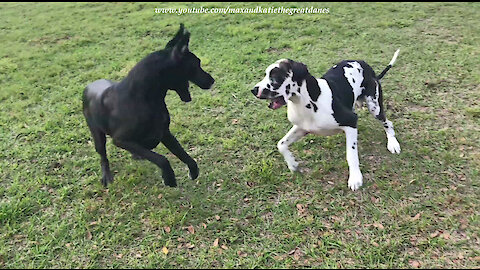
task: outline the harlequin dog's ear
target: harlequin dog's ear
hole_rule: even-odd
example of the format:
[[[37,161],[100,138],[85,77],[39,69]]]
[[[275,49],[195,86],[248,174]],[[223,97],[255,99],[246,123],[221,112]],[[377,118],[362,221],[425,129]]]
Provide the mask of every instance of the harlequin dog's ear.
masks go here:
[[[293,76],[292,80],[295,81],[300,84],[306,77],[309,73],[307,66],[305,64],[298,62],[292,61],[292,65],[291,63],[292,68]]]

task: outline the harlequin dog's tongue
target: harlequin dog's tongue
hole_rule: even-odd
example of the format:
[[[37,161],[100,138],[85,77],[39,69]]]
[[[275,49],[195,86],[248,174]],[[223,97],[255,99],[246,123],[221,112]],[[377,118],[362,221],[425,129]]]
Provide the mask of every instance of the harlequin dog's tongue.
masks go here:
[[[284,100],[283,96],[280,96],[276,98],[272,100],[272,101],[269,105],[268,107],[275,110],[276,109],[280,108],[281,107],[286,104],[285,100]]]

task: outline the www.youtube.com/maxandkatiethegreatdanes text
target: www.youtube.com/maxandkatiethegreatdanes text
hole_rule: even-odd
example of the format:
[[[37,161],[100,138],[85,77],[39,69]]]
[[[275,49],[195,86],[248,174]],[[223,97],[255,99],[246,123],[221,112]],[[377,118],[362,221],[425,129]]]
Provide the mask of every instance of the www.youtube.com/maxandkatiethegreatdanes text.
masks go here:
[[[258,6],[254,8],[233,8],[229,7],[213,8],[197,7],[189,8],[155,8],[155,13],[164,14],[175,14],[179,15],[186,14],[286,14],[290,15],[297,14],[326,14],[330,13],[329,8],[318,8],[314,7],[296,8],[274,7],[264,7]]]

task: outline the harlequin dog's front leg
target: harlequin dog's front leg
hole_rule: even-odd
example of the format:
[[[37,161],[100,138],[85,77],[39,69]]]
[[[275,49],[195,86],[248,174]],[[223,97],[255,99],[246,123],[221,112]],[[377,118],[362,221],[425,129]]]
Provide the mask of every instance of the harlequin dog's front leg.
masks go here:
[[[304,130],[295,125],[294,125],[286,135],[278,142],[277,147],[279,151],[284,157],[284,158],[287,163],[289,169],[293,172],[298,170],[298,167],[299,163],[295,161],[293,154],[289,151],[288,146],[293,143],[297,141],[309,133]]]
[[[363,185],[362,174],[359,167],[358,150],[358,144],[357,142],[358,132],[356,128],[348,127],[343,128],[346,136],[346,157],[349,167],[349,174],[348,187],[354,191]]]

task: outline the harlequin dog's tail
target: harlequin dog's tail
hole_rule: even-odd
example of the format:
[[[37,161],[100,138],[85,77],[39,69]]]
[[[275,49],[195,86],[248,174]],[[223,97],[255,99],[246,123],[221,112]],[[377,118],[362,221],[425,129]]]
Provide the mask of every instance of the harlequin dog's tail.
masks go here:
[[[396,49],[398,50],[395,52],[393,57],[389,64],[380,74],[380,75],[377,76],[377,79],[380,80],[387,72],[393,65],[396,60],[397,57],[399,53],[400,49]]]

